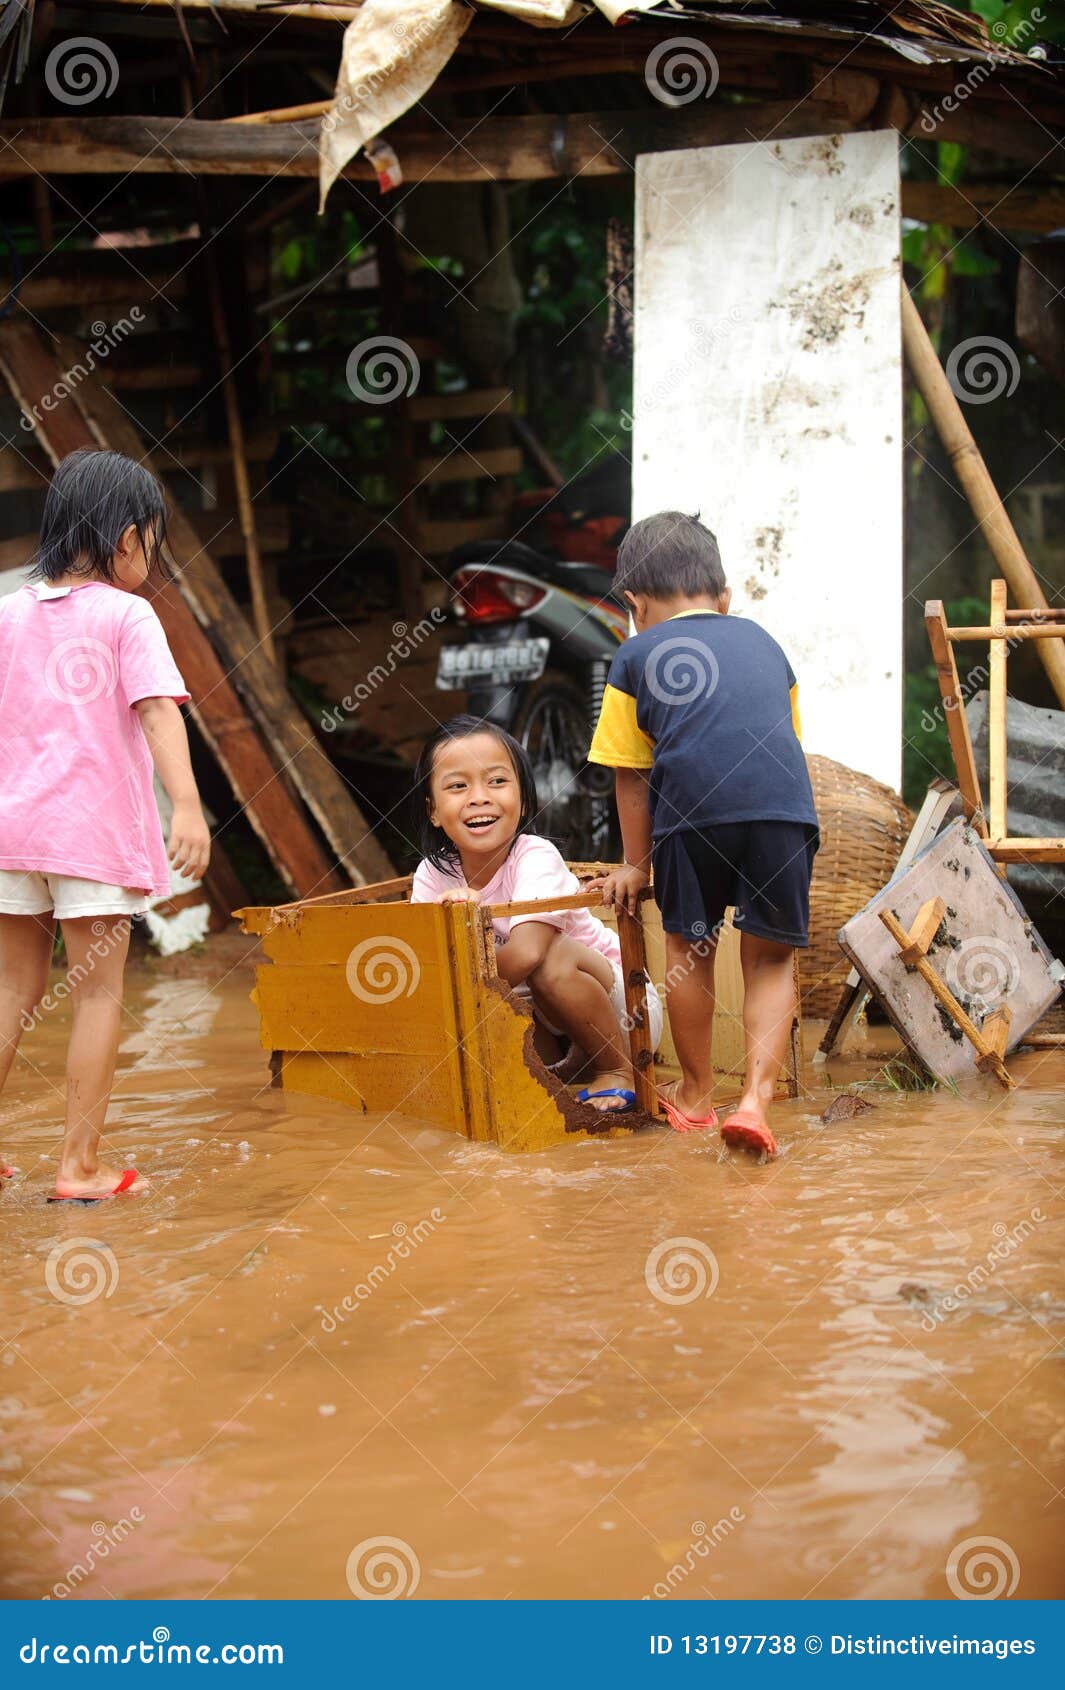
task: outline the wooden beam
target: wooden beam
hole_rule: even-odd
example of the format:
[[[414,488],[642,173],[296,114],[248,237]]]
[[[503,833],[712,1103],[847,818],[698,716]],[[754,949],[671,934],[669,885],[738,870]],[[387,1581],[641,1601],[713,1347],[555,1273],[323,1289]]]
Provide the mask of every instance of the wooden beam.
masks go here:
[[[405,181],[446,182],[543,179],[630,174],[639,153],[759,140],[813,136],[856,126],[845,102],[807,99],[696,107],[649,113],[628,111],[491,118],[470,127],[468,142],[438,127],[430,131],[395,125],[386,132],[402,161]],[[141,117],[102,118],[72,117],[0,121],[0,175],[133,173],[318,177],[320,122],[250,125],[192,119]],[[363,154],[343,172],[348,178],[376,182],[376,174]]]
[[[986,824],[983,814],[983,803],[953,649],[949,639],[945,612],[941,601],[926,601],[924,613],[926,628],[937,673],[950,746],[954,761],[966,816],[973,821],[981,835],[986,837]]]
[[[922,905],[910,926],[907,945],[900,950],[900,959],[906,966],[915,965],[918,957],[926,955],[946,912],[946,902],[941,897],[935,896]]]
[[[1020,838],[1007,836],[987,843],[989,853],[997,863],[1065,863],[1065,837]]]
[[[1065,191],[1056,185],[1030,186],[990,183],[965,183],[960,188],[944,184],[906,180],[901,185],[902,215],[926,223],[936,222],[956,228],[972,229],[984,222],[1000,229],[1049,233],[1065,226]]]

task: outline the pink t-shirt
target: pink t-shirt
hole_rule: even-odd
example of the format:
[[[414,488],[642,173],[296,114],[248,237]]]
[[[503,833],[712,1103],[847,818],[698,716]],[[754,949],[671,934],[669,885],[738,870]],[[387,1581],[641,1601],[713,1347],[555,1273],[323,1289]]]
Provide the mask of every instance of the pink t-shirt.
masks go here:
[[[575,895],[581,886],[556,847],[547,840],[533,835],[518,835],[502,868],[478,896],[482,904],[494,904]],[[507,941],[511,927],[529,921],[543,921],[605,956],[613,965],[622,966],[618,936],[587,909],[568,909],[492,920],[497,944]],[[410,902],[438,902],[445,892],[468,885],[459,862],[450,872],[438,870],[424,859],[414,873]]]
[[[134,703],[148,697],[171,697],[181,704],[189,698],[156,613],[144,599],[100,581],[56,589],[46,583],[28,584],[0,602],[0,869],[64,874],[164,896],[171,890],[168,863],[153,787],[153,762]]]

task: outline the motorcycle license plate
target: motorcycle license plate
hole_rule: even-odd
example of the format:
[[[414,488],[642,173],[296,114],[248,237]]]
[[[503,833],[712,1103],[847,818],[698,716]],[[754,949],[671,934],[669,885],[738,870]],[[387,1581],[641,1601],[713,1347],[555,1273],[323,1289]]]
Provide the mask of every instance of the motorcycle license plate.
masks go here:
[[[536,637],[492,645],[476,644],[444,646],[440,651],[436,680],[437,687],[444,690],[468,689],[479,683],[505,685],[538,679],[544,670],[550,643],[548,637]]]

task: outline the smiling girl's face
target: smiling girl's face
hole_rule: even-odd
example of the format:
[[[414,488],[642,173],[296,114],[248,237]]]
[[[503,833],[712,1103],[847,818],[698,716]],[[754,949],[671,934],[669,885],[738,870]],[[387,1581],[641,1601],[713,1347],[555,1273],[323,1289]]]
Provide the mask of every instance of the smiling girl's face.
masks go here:
[[[468,883],[472,886],[480,878],[485,885],[505,859],[521,820],[521,793],[517,774],[506,747],[491,733],[481,732],[443,743],[435,753],[430,783],[429,820],[457,846]]]

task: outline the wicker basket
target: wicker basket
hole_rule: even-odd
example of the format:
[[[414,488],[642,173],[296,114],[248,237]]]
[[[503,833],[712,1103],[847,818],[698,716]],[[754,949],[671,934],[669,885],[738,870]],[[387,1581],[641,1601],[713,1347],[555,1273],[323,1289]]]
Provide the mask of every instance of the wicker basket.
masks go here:
[[[810,755],[807,760],[821,832],[821,847],[816,857],[811,888],[810,947],[799,955],[803,1015],[819,1019],[831,1016],[850,967],[837,942],[838,930],[888,882],[913,823],[912,814],[893,790],[828,758]]]

